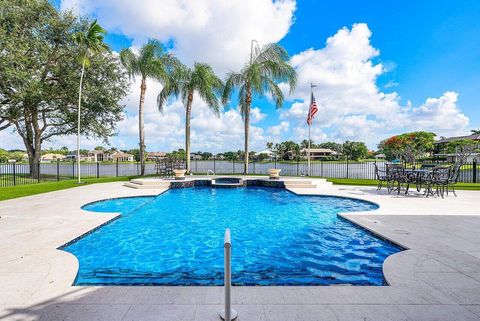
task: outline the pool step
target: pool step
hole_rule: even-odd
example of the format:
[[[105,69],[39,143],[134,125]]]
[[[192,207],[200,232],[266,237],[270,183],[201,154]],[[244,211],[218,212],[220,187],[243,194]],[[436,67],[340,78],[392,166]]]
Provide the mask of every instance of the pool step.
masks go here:
[[[285,187],[288,188],[296,188],[294,189],[301,188],[305,188],[314,189],[320,186],[324,187],[325,186],[329,186],[333,184],[330,182],[328,182],[324,179],[317,179],[313,182],[309,180],[304,179],[302,180],[285,180]]]
[[[133,179],[129,182],[124,183],[124,186],[137,189],[162,189],[169,188],[170,186],[170,182],[168,181],[163,180],[159,179]]]
[[[312,184],[313,183],[309,180],[285,180],[284,183],[286,188],[316,188],[316,185]]]

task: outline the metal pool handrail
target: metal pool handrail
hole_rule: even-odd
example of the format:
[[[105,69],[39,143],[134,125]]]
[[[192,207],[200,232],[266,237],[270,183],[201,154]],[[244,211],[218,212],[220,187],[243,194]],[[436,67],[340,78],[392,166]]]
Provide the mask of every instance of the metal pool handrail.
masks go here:
[[[221,319],[228,321],[235,320],[237,317],[237,312],[231,308],[231,240],[230,229],[227,228],[225,232],[224,241],[224,276],[225,298],[225,304],[224,311],[220,312]]]
[[[212,175],[215,175],[215,172],[213,170],[209,169],[207,171],[207,176],[209,176],[209,173],[212,173]]]

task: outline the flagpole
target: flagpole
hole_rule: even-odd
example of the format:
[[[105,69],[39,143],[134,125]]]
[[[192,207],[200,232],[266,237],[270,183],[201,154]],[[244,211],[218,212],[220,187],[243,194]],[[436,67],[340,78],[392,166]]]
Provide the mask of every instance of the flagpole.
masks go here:
[[[309,127],[308,132],[308,175],[306,176],[310,176],[311,167],[310,156],[311,141],[310,136],[310,132],[311,126],[309,123],[308,129]]]
[[[312,175],[311,174],[311,122],[308,123],[309,128],[308,133],[308,157],[307,155],[308,163],[308,176]],[[312,83],[311,84],[311,97],[313,97],[313,88],[317,86]],[[309,113],[310,115],[310,110],[311,106],[309,106]],[[314,102],[312,101],[311,100],[310,105]]]

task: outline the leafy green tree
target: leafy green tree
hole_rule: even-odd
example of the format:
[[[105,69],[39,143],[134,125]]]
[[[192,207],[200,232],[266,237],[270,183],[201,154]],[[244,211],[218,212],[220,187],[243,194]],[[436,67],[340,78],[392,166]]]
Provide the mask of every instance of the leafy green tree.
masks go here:
[[[212,153],[208,152],[205,152],[201,153],[202,160],[206,160],[210,159],[213,155]]]
[[[60,136],[76,134],[78,126],[78,79],[81,72],[78,62],[78,45],[73,41],[75,32],[88,29],[90,23],[84,19],[80,19],[70,12],[59,12],[46,0],[26,1],[20,0],[0,1],[0,118],[11,124],[15,131],[23,140],[31,167],[29,172],[35,177],[37,173],[37,166],[32,165],[40,161],[42,143]],[[83,81],[84,92],[82,96],[81,124],[84,136],[107,140],[114,132],[116,123],[121,120],[123,107],[118,103],[126,95],[127,81],[116,56],[108,52],[90,57],[90,71],[85,73]]]
[[[332,142],[326,142],[316,145],[317,148],[325,148],[330,149],[338,153],[341,153],[343,149],[343,145],[338,143]]]
[[[249,131],[251,106],[253,95],[261,96],[270,93],[278,108],[282,107],[284,96],[277,83],[282,82],[288,83],[291,92],[294,90],[297,78],[295,70],[288,62],[289,56],[287,52],[284,48],[277,44],[270,43],[260,48],[258,46],[254,47],[252,41],[252,48],[249,62],[245,66],[239,73],[233,72],[228,75],[222,98],[223,103],[227,104],[232,93],[236,88],[238,91],[238,98],[240,109],[244,122],[245,137],[244,146],[244,173],[248,174],[249,150]]]
[[[145,150],[144,117],[144,107],[145,93],[147,88],[146,83],[148,78],[154,79],[165,85],[168,80],[168,75],[176,64],[176,59],[172,56],[164,51],[160,42],[156,40],[149,40],[140,50],[138,54],[134,53],[131,49],[123,49],[120,54],[121,61],[131,80],[137,77],[141,77],[139,109],[139,146],[141,158],[140,172],[142,176],[145,174]]]
[[[444,152],[448,153],[449,154],[454,154],[458,152],[460,150],[466,147],[470,147],[474,149],[475,149],[476,146],[478,149],[479,144],[477,141],[469,139],[458,139],[460,140],[455,140],[447,143],[445,146]]]
[[[263,161],[270,158],[270,156],[268,154],[264,153],[260,153],[256,155],[256,159],[259,161]]]
[[[356,160],[365,159],[368,154],[368,149],[364,142],[346,141],[343,145],[343,154],[350,159]]]
[[[297,159],[300,155],[300,145],[292,141],[285,141],[281,143],[279,147],[280,157],[285,160],[290,159]]]
[[[237,159],[237,153],[235,152],[230,151],[228,152],[223,153],[223,156],[225,160],[233,160]]]
[[[220,103],[217,96],[223,89],[222,81],[216,76],[213,70],[209,65],[202,63],[194,63],[193,68],[188,68],[184,66],[180,65],[170,74],[167,82],[157,98],[158,107],[160,111],[163,111],[164,106],[170,96],[180,97],[185,107],[186,114],[185,121],[185,137],[186,167],[188,173],[190,170],[190,129],[191,111],[195,92],[201,98],[214,113],[218,115],[220,111]]]
[[[309,145],[309,140],[305,140],[307,139],[303,140],[300,144],[301,149],[307,149]],[[315,147],[315,145],[313,141],[313,140],[310,139],[310,147],[313,148]]]
[[[80,54],[79,55],[82,62],[82,66],[80,78],[78,99],[77,126],[77,158],[80,159],[80,146],[81,124],[81,109],[83,82],[85,68],[90,66],[90,56],[97,54],[101,54],[102,51],[109,50],[108,46],[103,42],[106,32],[95,20],[89,25],[88,29],[76,32],[73,37],[74,42],[78,45]],[[77,162],[77,171],[78,183],[81,183],[81,167],[80,162]]]
[[[427,153],[431,153],[434,149],[434,139],[436,135],[435,133],[423,131],[416,132],[412,132],[394,136],[380,142],[378,146],[380,152],[385,154],[388,160],[401,157],[406,160],[411,161]]]
[[[135,161],[139,162],[140,160],[140,150],[137,148],[133,149],[130,149],[128,152],[128,153],[133,155],[135,160]]]
[[[179,161],[184,160],[186,156],[185,151],[184,149],[179,149],[176,151],[172,151],[172,152],[167,154],[167,159],[171,161]]]
[[[9,152],[8,152],[5,150],[0,148],[0,163],[4,163],[8,162],[9,158]]]

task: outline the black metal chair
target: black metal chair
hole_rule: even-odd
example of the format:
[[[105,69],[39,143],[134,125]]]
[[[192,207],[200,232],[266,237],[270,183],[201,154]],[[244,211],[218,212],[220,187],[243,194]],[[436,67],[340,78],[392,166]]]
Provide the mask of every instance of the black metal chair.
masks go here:
[[[394,189],[397,184],[397,191],[399,195],[401,188],[401,184],[403,183],[405,175],[405,170],[402,164],[386,164],[387,182],[387,189],[390,194]]]
[[[380,191],[383,185],[383,182],[385,182],[387,186],[387,190],[388,188],[388,180],[387,173],[386,169],[380,169],[376,163],[374,163],[375,175],[376,180],[378,180],[377,191]]]
[[[462,165],[463,164],[457,163],[451,169],[450,173],[446,187],[446,192],[447,196],[449,195],[449,191],[451,188],[451,190],[455,196],[456,197],[457,197],[455,189],[455,185],[457,184],[459,177],[460,172]]]
[[[448,167],[436,167],[433,169],[432,176],[432,180],[430,186],[430,192],[432,192],[432,186],[435,186],[437,196],[441,196],[443,199],[444,197],[445,190],[449,183],[449,179],[452,171],[450,166]],[[430,194],[427,194],[427,198],[428,196]]]

